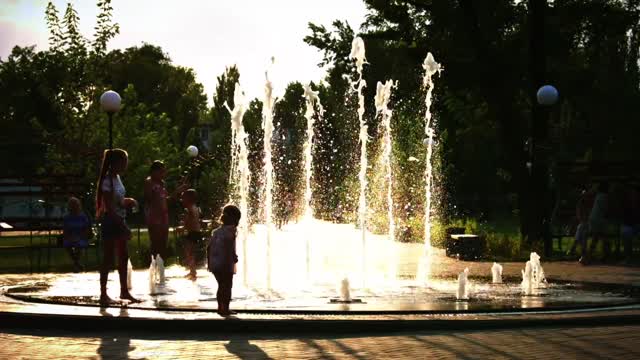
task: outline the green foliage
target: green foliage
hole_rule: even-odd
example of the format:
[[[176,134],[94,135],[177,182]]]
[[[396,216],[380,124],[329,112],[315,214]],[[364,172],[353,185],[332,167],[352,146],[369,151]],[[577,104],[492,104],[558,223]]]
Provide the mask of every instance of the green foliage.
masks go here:
[[[398,80],[391,99],[393,148],[392,152],[394,213],[399,241],[421,242],[424,236],[425,173],[423,60],[430,51],[446,70],[435,79],[434,114],[437,145],[434,155],[436,215],[432,236],[438,245],[447,226],[461,225],[486,237],[490,252],[496,256],[517,257],[520,239],[513,220],[509,226],[486,225],[517,215],[523,228],[527,209],[541,200],[531,193],[532,181],[525,164],[529,156],[523,144],[533,128],[534,77],[528,2],[364,0],[369,13],[359,35],[365,39],[368,63],[365,67],[365,118],[371,140],[367,149],[371,166],[368,170],[369,229],[384,234],[388,225],[383,171],[377,160],[380,154],[380,118],[375,116],[373,98],[377,81]],[[161,48],[150,44],[107,52],[109,41],[119,33],[110,0],[97,0],[98,14],[93,40],[89,43],[79,31],[79,17],[72,4],[68,4],[62,16],[50,1],[45,13],[50,35],[48,52],[16,47],[0,66],[0,125],[5,130],[0,136],[6,175],[44,173],[75,173],[91,184],[106,140],[106,116],[99,108],[98,99],[103,90],[114,89],[123,95],[123,110],[115,116],[115,145],[130,150],[131,164],[125,180],[130,193],[138,197],[151,160],[164,159],[170,170],[168,182],[171,187],[190,165],[183,148],[196,143],[207,160],[194,177],[206,213],[216,217],[222,205],[231,200],[233,184],[229,184],[231,131],[228,107],[233,108],[235,85],[241,80],[237,67],[231,67],[218,77],[212,106],[208,108],[202,85],[196,82],[193,70],[174,65]],[[539,143],[553,163],[578,159],[639,161],[634,140],[640,131],[639,110],[640,3],[634,1],[557,0],[549,4],[545,18],[546,80],[560,88],[561,102],[549,111],[549,123]],[[313,159],[313,204],[316,218],[347,223],[356,220],[359,160],[357,101],[350,80],[356,76],[349,49],[356,32],[344,21],[335,21],[330,28],[309,23],[309,33],[303,41],[322,52],[327,74],[323,82],[315,85],[326,113],[316,123]],[[290,83],[275,108],[274,161],[276,180],[276,218],[294,217],[301,213],[304,182],[302,147],[305,137],[304,101],[301,83]],[[260,222],[263,184],[263,138],[261,102],[254,98],[245,115],[251,173],[250,220]],[[4,156],[26,147],[24,157]],[[201,139],[200,128],[208,131],[207,139]]]
[[[192,70],[172,65],[159,48],[147,45],[106,53],[107,42],[119,32],[118,25],[113,22],[110,0],[99,0],[98,4],[99,12],[92,52],[87,49],[87,41],[79,31],[79,18],[72,4],[68,4],[61,21],[53,2],[48,2],[46,18],[50,33],[50,50],[37,52],[32,48],[15,48],[6,60],[0,60],[0,91],[6,95],[0,102],[0,125],[6,130],[1,134],[3,156],[18,150],[26,153],[22,160],[8,155],[9,163],[4,167],[2,176],[28,176],[34,174],[76,174],[92,189],[102,153],[108,142],[106,114],[100,109],[98,99],[106,89],[117,90],[123,97],[123,109],[114,116],[114,145],[129,150],[130,166],[125,181],[129,194],[142,199],[142,186],[151,162],[156,159],[163,159],[170,169],[168,181],[170,188],[179,179],[181,166],[186,160],[183,151],[187,138],[206,109],[206,99],[202,86],[196,82]]]
[[[98,0],[97,5],[100,11],[97,17],[97,23],[94,29],[95,31],[93,43],[93,51],[99,55],[104,55],[106,52],[108,42],[119,33],[119,25],[116,23],[112,23],[112,13],[113,9],[111,5],[111,0]]]
[[[285,222],[301,215],[304,210],[303,200],[304,196],[304,173],[303,144],[306,138],[306,120],[304,116],[305,103],[304,96],[304,90],[302,84],[295,82],[288,85],[283,96],[275,105],[274,121],[276,128],[273,137],[274,148],[273,156],[275,179],[274,214],[276,219]]]
[[[372,99],[372,84],[379,80],[391,78],[399,81],[393,106],[394,150],[394,200],[399,205],[398,224],[411,223],[423,209],[423,192],[424,150],[421,145],[425,96],[421,89],[422,61],[430,51],[446,70],[436,80],[434,107],[438,145],[434,160],[438,174],[436,184],[441,220],[471,216],[490,221],[515,214],[521,217],[522,232],[529,208],[542,200],[532,195],[532,181],[525,166],[528,156],[523,145],[532,130],[532,110],[536,85],[533,80],[530,23],[528,2],[501,2],[461,1],[445,2],[364,0],[369,12],[360,34],[366,42],[368,64],[365,68],[365,78],[369,85],[367,99]],[[565,0],[549,3],[544,20],[543,49],[547,63],[545,80],[560,88],[561,102],[549,112],[548,134],[540,141],[554,162],[582,159],[588,154],[593,160],[638,162],[632,138],[640,129],[638,122],[629,121],[638,110],[637,103],[639,99],[638,56],[640,40],[640,6],[638,2]],[[330,66],[327,80],[333,89],[342,77],[353,75],[352,59],[348,59],[350,41],[355,33],[344,23],[335,21],[333,30],[312,23],[305,41],[325,53],[321,64]],[[384,215],[374,193],[369,193],[374,209],[371,222],[380,231],[384,231]],[[366,114],[371,136],[375,140],[377,123],[368,101]],[[347,94],[333,91],[323,101],[340,101]],[[375,159],[377,141],[373,141],[369,151]],[[351,110],[341,109],[344,116],[350,116]],[[417,158],[418,162],[408,162],[409,155]],[[372,176],[373,186],[379,180]]]

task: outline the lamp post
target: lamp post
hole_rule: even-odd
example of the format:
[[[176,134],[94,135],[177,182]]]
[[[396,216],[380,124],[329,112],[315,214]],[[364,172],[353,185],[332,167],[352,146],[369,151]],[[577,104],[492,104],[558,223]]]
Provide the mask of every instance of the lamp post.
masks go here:
[[[552,248],[551,240],[547,230],[549,223],[547,213],[547,201],[548,188],[545,183],[548,171],[546,153],[540,151],[540,144],[544,144],[547,139],[548,127],[548,117],[547,110],[538,100],[538,92],[546,80],[546,62],[545,39],[546,35],[545,18],[548,7],[547,0],[528,0],[529,50],[529,67],[530,85],[529,92],[531,100],[531,120],[530,137],[528,143],[529,150],[527,166],[529,173],[529,180],[530,192],[528,202],[527,230],[526,234],[528,242],[532,245],[538,239],[543,238],[545,256],[550,256]]]
[[[113,150],[113,114],[120,110],[121,106],[121,99],[120,95],[116,92],[112,90],[108,90],[101,95],[100,100],[101,108],[108,114],[109,124],[108,122],[109,130],[109,150]]]

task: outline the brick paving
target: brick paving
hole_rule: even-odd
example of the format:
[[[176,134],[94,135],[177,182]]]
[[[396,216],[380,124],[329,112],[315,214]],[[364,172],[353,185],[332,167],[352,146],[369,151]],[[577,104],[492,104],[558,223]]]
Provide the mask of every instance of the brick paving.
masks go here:
[[[64,332],[0,333],[0,359],[67,359],[76,358],[99,359],[387,359],[396,358],[419,359],[597,359],[607,358],[626,359],[640,358],[640,348],[636,345],[640,338],[640,325],[626,326],[578,328],[514,329],[509,330],[405,333],[380,336],[363,334],[336,337],[323,335],[299,337],[260,337],[232,336],[226,337],[192,334],[181,334],[157,336],[122,332],[110,333],[96,332],[83,334]]]

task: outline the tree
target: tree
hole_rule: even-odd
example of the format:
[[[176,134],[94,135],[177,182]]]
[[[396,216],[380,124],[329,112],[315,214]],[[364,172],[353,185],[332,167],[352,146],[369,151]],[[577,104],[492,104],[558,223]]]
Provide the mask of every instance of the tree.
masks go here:
[[[297,82],[292,82],[286,87],[284,95],[275,105],[274,121],[276,125],[276,130],[273,137],[274,147],[273,153],[275,180],[274,213],[276,219],[286,222],[300,215],[304,209],[302,205],[304,184],[304,173],[303,150],[302,146],[305,140],[306,126],[304,115],[305,102],[303,85]]]
[[[584,158],[586,154],[602,160],[633,159],[635,153],[626,146],[633,142],[627,138],[628,130],[637,126],[626,121],[638,108],[632,105],[638,98],[638,2],[570,0],[556,1],[549,5],[544,17],[544,50],[546,60],[531,60],[529,2],[460,0],[455,2],[439,2],[419,0],[364,0],[369,12],[360,34],[365,40],[369,65],[364,69],[367,83],[388,78],[399,80],[394,107],[397,159],[400,169],[398,186],[401,198],[409,196],[408,190],[420,185],[416,182],[401,178],[413,168],[402,160],[421,149],[412,147],[420,138],[405,138],[421,121],[421,63],[429,50],[445,67],[445,72],[437,79],[435,107],[439,145],[439,166],[444,178],[442,203],[445,216],[471,215],[484,217],[501,216],[502,211],[511,210],[520,216],[521,233],[536,242],[541,236],[544,208],[538,206],[542,197],[540,190],[530,191],[532,185],[546,182],[544,171],[532,181],[526,166],[528,155],[524,144],[531,131],[537,132],[538,151],[548,151],[552,162]],[[331,64],[328,79],[350,74],[347,49],[354,34],[338,21],[332,33],[323,27],[310,24],[310,34],[304,41],[326,53],[322,64]],[[561,103],[551,111],[548,137],[540,121],[533,121],[534,91],[542,80],[554,83],[564,95]],[[535,79],[529,64],[547,64],[544,80]],[[370,124],[376,123],[367,104]]]

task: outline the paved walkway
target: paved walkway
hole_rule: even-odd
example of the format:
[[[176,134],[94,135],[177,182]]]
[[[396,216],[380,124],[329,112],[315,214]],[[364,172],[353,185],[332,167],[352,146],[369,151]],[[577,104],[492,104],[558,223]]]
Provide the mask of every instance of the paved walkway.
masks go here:
[[[640,340],[640,325],[612,327],[525,329],[477,332],[473,331],[440,333],[391,334],[387,336],[368,336],[364,334],[340,337],[325,336],[256,338],[238,336],[218,338],[205,335],[168,335],[158,336],[138,334],[96,332],[83,334],[54,332],[0,333],[0,359],[67,359],[76,358],[99,359],[387,359],[396,358],[419,359],[599,359],[607,358],[624,359],[640,358],[640,349],[637,345]]]

